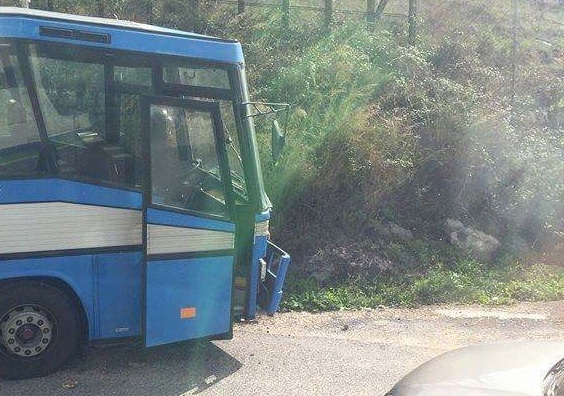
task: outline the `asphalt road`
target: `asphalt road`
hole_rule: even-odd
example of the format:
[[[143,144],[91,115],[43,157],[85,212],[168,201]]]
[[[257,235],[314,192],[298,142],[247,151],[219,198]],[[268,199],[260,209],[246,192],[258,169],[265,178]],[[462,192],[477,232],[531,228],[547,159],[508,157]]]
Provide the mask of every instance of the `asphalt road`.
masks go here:
[[[274,317],[260,317],[258,323],[236,325],[234,340],[143,349],[135,345],[89,348],[63,370],[47,377],[22,381],[0,381],[0,396],[146,395],[179,396],[196,394],[209,395],[382,395],[400,378],[419,364],[447,350],[470,344],[505,340],[536,339],[564,340],[564,302],[521,304],[508,307],[486,308],[475,306],[446,306],[415,309],[388,309],[316,314],[300,313],[279,314]]]

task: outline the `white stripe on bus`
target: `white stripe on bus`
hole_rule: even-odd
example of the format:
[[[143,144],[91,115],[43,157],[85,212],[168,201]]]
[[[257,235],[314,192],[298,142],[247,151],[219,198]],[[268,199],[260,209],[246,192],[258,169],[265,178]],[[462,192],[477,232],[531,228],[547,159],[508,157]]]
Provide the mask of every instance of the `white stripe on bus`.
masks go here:
[[[106,207],[57,202],[33,203],[0,205],[0,253],[5,254],[30,252],[96,248],[138,245],[142,245],[142,212],[138,210]]]
[[[234,234],[229,232],[200,229],[193,229],[151,224],[148,224],[148,229],[147,236],[148,242],[147,253],[151,255],[156,254],[186,253],[204,251],[229,250],[234,249]]]

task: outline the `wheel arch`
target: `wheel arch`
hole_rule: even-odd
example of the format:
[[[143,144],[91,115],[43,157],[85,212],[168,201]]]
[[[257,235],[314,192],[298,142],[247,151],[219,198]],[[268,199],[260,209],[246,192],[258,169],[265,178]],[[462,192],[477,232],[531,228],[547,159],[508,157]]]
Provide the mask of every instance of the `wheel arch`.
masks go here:
[[[23,276],[21,277],[12,277],[0,279],[0,287],[4,285],[16,283],[42,283],[56,288],[68,296],[78,310],[80,321],[79,323],[81,336],[81,343],[87,342],[89,333],[89,322],[85,307],[81,299],[76,291],[69,283],[62,279],[54,276]]]

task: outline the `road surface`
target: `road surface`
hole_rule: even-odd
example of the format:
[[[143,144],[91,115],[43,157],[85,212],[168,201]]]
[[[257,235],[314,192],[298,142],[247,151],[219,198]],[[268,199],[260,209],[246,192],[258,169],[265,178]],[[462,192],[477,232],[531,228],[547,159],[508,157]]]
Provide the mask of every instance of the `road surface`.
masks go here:
[[[459,306],[434,306],[415,309],[380,309],[316,314],[304,313],[284,313],[271,317],[260,317],[257,324],[236,324],[234,340],[161,347],[147,350],[135,345],[89,348],[63,370],[47,377],[22,381],[0,381],[0,395],[23,396],[133,395],[137,396],[238,395],[382,395],[400,378],[419,364],[447,350],[474,343],[526,339],[564,340],[564,302],[530,303],[499,307]]]

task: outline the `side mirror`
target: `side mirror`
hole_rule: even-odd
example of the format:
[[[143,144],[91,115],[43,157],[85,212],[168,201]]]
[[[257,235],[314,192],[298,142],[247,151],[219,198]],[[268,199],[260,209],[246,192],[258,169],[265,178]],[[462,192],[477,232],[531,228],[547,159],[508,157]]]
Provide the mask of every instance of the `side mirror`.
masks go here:
[[[272,155],[273,161],[275,164],[278,160],[281,154],[285,144],[285,137],[284,133],[280,127],[278,120],[274,119],[271,130],[272,132]]]
[[[244,107],[243,111],[247,112],[244,118],[250,118],[267,115],[273,115],[275,119],[273,121],[271,130],[272,138],[272,142],[271,142],[273,162],[276,164],[280,156],[285,144],[285,135],[289,117],[289,111],[290,105],[286,103],[253,102],[252,102],[241,103]],[[284,128],[280,126],[279,122],[276,118],[280,112],[285,112]]]

